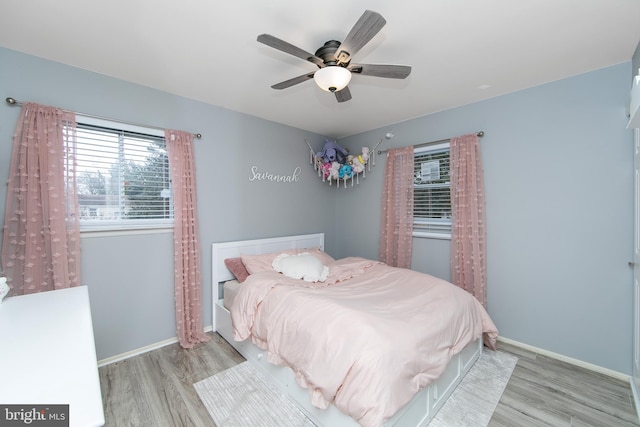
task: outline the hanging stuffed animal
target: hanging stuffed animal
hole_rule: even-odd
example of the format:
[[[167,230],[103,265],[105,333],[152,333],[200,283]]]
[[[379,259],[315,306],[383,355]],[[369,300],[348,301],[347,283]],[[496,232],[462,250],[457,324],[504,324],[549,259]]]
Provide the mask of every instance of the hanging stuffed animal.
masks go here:
[[[327,139],[323,147],[322,151],[316,153],[316,158],[322,158],[325,163],[329,163],[333,162],[344,163],[348,153],[347,150],[340,146],[336,141]]]
[[[347,163],[352,166],[352,170],[354,174],[358,174],[364,171],[365,166],[365,162],[362,155],[355,156],[349,155],[347,159]]]
[[[331,163],[331,167],[329,170],[329,180],[333,180],[337,181],[339,178],[340,164],[337,162],[333,162]]]
[[[368,147],[362,147],[362,152],[361,156],[362,158],[362,163],[364,164],[368,163],[368,162],[370,155],[370,151]]]
[[[322,174],[323,180],[324,180],[330,177],[332,163],[323,163],[321,167]]]
[[[344,164],[340,166],[339,173],[339,178],[342,179],[350,178],[353,174],[352,170],[352,166],[348,164]]]

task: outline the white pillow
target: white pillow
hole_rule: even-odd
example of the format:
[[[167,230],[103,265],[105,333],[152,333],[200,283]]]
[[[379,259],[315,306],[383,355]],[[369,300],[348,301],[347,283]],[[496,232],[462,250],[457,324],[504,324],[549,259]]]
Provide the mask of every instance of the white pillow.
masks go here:
[[[319,259],[307,252],[295,255],[291,255],[284,253],[275,257],[272,264],[274,270],[294,279],[302,279],[308,282],[320,282],[325,281],[329,273],[329,268],[323,265]]]

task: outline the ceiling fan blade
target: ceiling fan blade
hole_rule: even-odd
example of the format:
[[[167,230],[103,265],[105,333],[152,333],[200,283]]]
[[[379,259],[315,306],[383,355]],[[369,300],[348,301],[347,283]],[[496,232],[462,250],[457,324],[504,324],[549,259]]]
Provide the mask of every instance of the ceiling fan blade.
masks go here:
[[[271,86],[273,89],[277,89],[279,90],[287,88],[306,81],[313,78],[314,74],[314,72],[310,73],[308,73],[279,83]]]
[[[362,64],[352,64],[348,68],[353,73],[370,76],[387,78],[402,79],[406,78],[411,72],[411,66],[397,65],[384,65]]]
[[[375,36],[383,27],[387,21],[377,12],[366,10],[350,31],[336,52],[336,58],[339,63],[347,63],[353,55],[357,52]]]
[[[334,92],[336,98],[339,103],[348,101],[352,99],[352,97],[349,89],[347,85],[346,87],[339,91]]]
[[[257,37],[257,41],[271,47],[315,64],[322,67],[324,66],[323,60],[315,55],[293,45],[285,41],[268,34],[262,34]]]

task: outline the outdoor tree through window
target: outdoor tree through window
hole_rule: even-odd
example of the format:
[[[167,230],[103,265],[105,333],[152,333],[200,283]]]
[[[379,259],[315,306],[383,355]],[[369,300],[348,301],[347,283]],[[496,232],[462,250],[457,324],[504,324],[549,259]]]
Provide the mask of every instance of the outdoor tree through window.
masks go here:
[[[81,230],[102,230],[113,229],[170,227],[173,222],[173,201],[167,152],[163,133],[156,130],[93,119],[79,117],[77,125],[77,183]]]

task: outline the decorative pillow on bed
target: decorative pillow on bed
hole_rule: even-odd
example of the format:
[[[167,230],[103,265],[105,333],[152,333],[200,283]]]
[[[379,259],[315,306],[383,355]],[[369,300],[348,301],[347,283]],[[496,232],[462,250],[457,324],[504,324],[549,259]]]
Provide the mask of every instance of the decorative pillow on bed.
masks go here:
[[[234,258],[228,258],[224,260],[225,265],[229,270],[236,278],[241,284],[249,276],[249,272],[247,270],[240,257]]]
[[[277,256],[281,254],[296,255],[305,252],[310,253],[320,260],[322,264],[327,265],[335,261],[331,256],[322,251],[318,246],[314,248],[310,248],[304,249],[305,248],[283,250],[264,254],[252,255],[241,255],[242,261],[249,274],[254,274],[261,271],[273,271],[273,261]]]
[[[293,255],[284,253],[276,256],[272,262],[272,266],[274,270],[294,279],[301,279],[308,282],[321,282],[325,281],[329,273],[329,268],[323,265],[321,261],[315,256],[307,252]]]
[[[304,252],[309,252],[321,261],[323,265],[328,265],[335,261],[335,259],[325,252],[320,249],[319,247],[315,247],[307,250],[304,250]]]

